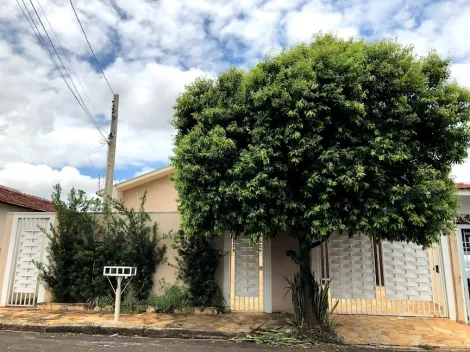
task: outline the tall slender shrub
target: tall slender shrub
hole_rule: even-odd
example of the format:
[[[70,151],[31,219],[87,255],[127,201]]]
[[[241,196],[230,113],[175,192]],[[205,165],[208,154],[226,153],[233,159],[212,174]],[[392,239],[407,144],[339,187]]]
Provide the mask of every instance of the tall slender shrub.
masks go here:
[[[186,236],[184,232],[181,230],[176,233],[175,240],[175,247],[177,248],[179,256],[177,259],[179,267],[179,278],[188,286],[189,302],[192,307],[223,307],[225,302],[219,286],[218,281],[214,278],[219,259],[219,255],[217,251],[213,246],[213,240],[202,236]]]

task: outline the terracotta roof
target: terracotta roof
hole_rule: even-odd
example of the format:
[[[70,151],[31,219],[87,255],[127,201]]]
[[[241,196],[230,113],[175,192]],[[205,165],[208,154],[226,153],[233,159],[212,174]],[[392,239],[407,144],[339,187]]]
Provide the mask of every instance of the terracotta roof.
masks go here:
[[[466,183],[458,182],[460,183],[456,183],[457,189],[468,190],[470,190],[470,184]]]
[[[38,211],[45,212],[56,212],[51,201],[35,196],[23,193],[17,190],[7,187],[0,185],[0,202],[15,205],[26,208]]]

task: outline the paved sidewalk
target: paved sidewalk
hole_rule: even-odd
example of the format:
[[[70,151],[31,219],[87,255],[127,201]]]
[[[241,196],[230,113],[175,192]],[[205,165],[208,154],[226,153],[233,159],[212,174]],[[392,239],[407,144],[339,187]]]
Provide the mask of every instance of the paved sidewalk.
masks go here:
[[[450,320],[445,318],[420,318],[406,317],[402,318],[387,316],[374,316],[334,315],[334,320],[338,325],[338,332],[343,338],[345,343],[359,345],[411,346],[422,346],[426,345],[434,347],[449,348],[457,348],[470,350],[470,327]]]
[[[61,331],[56,327],[64,327],[63,332],[68,327],[74,327],[71,332],[86,332],[83,327],[90,327],[90,332],[104,333],[103,329],[99,330],[98,327],[109,328],[114,328],[117,333],[119,328],[128,328],[127,336],[136,334],[150,336],[157,336],[160,331],[164,336],[179,337],[192,337],[187,335],[194,331],[194,336],[204,337],[223,338],[249,333],[266,322],[282,316],[278,315],[269,315],[261,313],[255,314],[241,313],[235,314],[201,315],[192,314],[188,315],[178,315],[147,313],[129,315],[121,314],[119,323],[113,322],[113,313],[104,313],[91,311],[75,310],[70,311],[14,308],[0,308],[0,328],[6,330],[10,327],[16,327],[15,330],[22,330],[20,326],[24,326],[23,330],[46,331]],[[146,330],[141,334],[136,332],[140,330]]]
[[[113,323],[113,314],[90,311],[76,310],[5,308],[0,308],[0,330],[18,330],[42,332],[69,332],[95,334],[115,334],[133,336],[195,338],[225,339],[239,335],[246,335],[261,326],[266,329],[277,329],[289,327],[286,323],[286,316],[282,314],[236,313],[213,315],[200,315],[196,314],[175,316],[167,314],[146,313],[132,315],[122,314],[119,323]],[[445,348],[458,348],[470,350],[470,327],[442,318],[403,318],[384,316],[333,315],[338,327],[338,332],[346,344],[358,345],[416,347],[424,345]]]

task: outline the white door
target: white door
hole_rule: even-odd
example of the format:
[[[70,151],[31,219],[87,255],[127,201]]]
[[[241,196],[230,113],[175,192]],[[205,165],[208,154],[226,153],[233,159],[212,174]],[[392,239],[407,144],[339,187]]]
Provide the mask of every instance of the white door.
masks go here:
[[[230,309],[233,311],[258,311],[262,312],[264,308],[263,303],[263,244],[262,240],[256,244],[250,244],[248,238],[240,238],[232,241],[231,262],[231,280]]]
[[[4,285],[2,296],[2,304],[10,306],[33,306],[40,300],[44,298],[39,296],[39,273],[35,262],[43,262],[45,256],[47,237],[41,229],[48,229],[53,218],[53,215],[45,215],[34,215],[15,216],[13,223],[7,260],[7,267],[5,272]],[[42,296],[44,296],[44,288],[42,288]]]

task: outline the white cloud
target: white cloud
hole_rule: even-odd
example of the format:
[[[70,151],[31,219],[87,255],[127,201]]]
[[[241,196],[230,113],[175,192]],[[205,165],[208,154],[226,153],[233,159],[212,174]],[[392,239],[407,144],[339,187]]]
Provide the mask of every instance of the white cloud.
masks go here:
[[[155,169],[147,166],[144,167],[134,174],[134,178],[135,177],[142,175],[143,175],[150,172],[154,170]]]
[[[361,0],[194,0],[127,1],[123,0],[88,0],[74,3],[85,30],[111,84],[120,97],[117,155],[117,168],[132,167],[139,170],[150,164],[166,162],[172,151],[173,129],[169,123],[176,97],[189,82],[202,75],[212,75],[226,68],[233,63],[240,67],[251,67],[272,48],[277,50],[300,41],[309,41],[314,33],[332,31],[343,37],[366,35],[371,40],[394,38],[403,43],[414,44],[418,53],[424,54],[433,46],[442,54],[453,54],[452,76],[460,83],[470,87],[470,47],[467,42],[470,35],[470,28],[467,24],[470,13],[470,2],[466,0],[383,0],[379,1]],[[62,175],[82,186],[84,175],[71,175],[66,166],[74,170],[94,164],[100,167],[107,148],[99,148],[100,136],[89,122],[41,47],[15,1],[6,1],[0,14],[0,85],[3,89],[0,98],[0,175],[12,175],[26,167],[53,175]],[[69,3],[52,0],[40,0],[60,40],[66,47],[71,60],[96,109],[87,104],[104,131],[108,133],[112,95],[96,67]],[[467,164],[455,168],[458,177],[464,180],[466,172]],[[33,181],[28,187],[36,188],[42,193],[45,186]],[[0,181],[15,183],[16,177],[3,177]],[[29,172],[18,178],[28,180],[34,173]]]
[[[336,32],[339,36],[347,38],[359,36],[359,29],[355,24],[347,22],[345,17],[342,12],[335,9],[324,2],[319,0],[315,0],[308,3],[297,11],[293,11],[286,16],[285,20],[287,35],[291,42],[308,42],[312,40],[313,35],[321,31],[326,32]]]
[[[22,163],[8,163],[0,172],[0,184],[7,185],[27,193],[36,195],[50,200],[54,185],[60,183],[63,189],[63,195],[67,194],[72,187],[83,190],[90,196],[94,195],[98,188],[98,180],[82,174],[75,168],[67,166],[59,170],[55,170],[45,165],[33,165]]]
[[[461,182],[470,183],[470,162],[468,162],[463,164],[457,165],[455,165],[452,170],[452,176],[455,178],[456,182]]]

